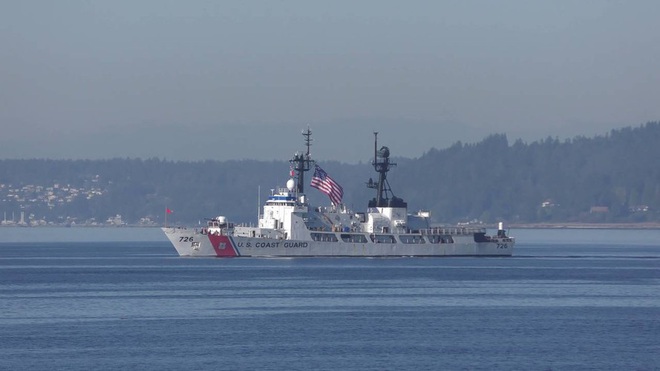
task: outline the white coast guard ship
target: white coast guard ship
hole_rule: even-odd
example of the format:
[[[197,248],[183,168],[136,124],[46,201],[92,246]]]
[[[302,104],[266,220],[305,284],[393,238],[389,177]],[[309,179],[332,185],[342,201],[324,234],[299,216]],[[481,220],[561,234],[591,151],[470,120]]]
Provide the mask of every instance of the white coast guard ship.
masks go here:
[[[369,180],[367,187],[375,189],[376,197],[369,201],[367,210],[363,212],[353,212],[340,203],[343,192],[340,186],[316,165],[310,155],[311,133],[309,129],[303,133],[307,148],[306,154],[296,153],[291,161],[291,177],[284,188],[273,190],[265,204],[257,226],[235,225],[223,215],[210,219],[207,226],[202,228],[161,228],[181,256],[227,257],[297,257],[348,256],[371,257],[402,256],[512,256],[515,240],[507,235],[500,222],[496,235],[487,235],[484,228],[448,227],[433,227],[430,223],[430,212],[420,212],[414,215],[408,213],[406,202],[393,195],[386,176],[391,166],[389,149],[385,146],[378,150],[376,132],[373,165],[378,175],[378,181]],[[333,202],[328,206],[314,207],[310,205],[304,192],[305,174],[313,165],[316,169],[312,182],[312,186],[327,194]]]

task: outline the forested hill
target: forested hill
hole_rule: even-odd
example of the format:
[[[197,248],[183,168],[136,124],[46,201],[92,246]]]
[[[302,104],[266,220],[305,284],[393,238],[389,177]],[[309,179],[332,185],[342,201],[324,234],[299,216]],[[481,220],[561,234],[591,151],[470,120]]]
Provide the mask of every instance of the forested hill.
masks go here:
[[[476,219],[485,222],[502,220],[510,222],[632,222],[660,221],[660,128],[660,123],[654,122],[639,127],[619,129],[595,138],[578,137],[565,141],[549,138],[528,144],[520,141],[510,144],[504,134],[492,135],[475,144],[457,143],[446,149],[432,149],[418,159],[398,159],[388,178],[395,194],[408,202],[410,210],[429,209],[437,222],[451,223]],[[124,222],[162,224],[166,207],[174,211],[168,217],[171,224],[196,224],[205,217],[226,215],[238,222],[255,222],[259,200],[264,201],[271,189],[285,184],[289,170],[289,161],[222,161],[176,162],[157,159],[53,160],[34,159],[30,160],[0,160],[0,213],[0,217],[17,220],[22,210],[28,223],[88,223],[94,221],[101,223],[119,214]],[[365,188],[365,182],[376,175],[369,164],[350,165],[316,160],[344,189],[345,203],[355,210],[363,210],[373,191]],[[326,196],[307,186],[307,192],[314,204],[328,204]],[[411,144],[391,140],[385,143],[396,156],[397,147]]]
[[[656,122],[637,127],[614,130],[606,135],[593,138],[578,137],[565,141],[549,138],[529,144],[517,141],[510,146],[505,135],[492,135],[477,144],[456,144],[444,150],[432,150],[419,159],[408,162],[399,171],[395,181],[404,189],[410,187],[415,190],[407,196],[410,204],[419,206],[427,199],[437,218],[450,220],[477,218],[486,221],[501,219],[526,222],[555,221],[613,222],[618,221],[657,221],[660,216],[660,164],[660,123]]]

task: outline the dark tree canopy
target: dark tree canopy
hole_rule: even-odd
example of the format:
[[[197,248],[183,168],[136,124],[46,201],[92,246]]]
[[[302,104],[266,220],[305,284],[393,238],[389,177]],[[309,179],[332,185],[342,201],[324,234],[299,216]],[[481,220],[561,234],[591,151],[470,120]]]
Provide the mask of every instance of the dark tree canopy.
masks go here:
[[[432,149],[417,159],[394,159],[399,164],[388,175],[394,194],[408,202],[409,210],[426,209],[431,211],[435,221],[451,223],[476,219],[486,222],[502,220],[512,222],[639,222],[660,221],[660,168],[656,163],[660,156],[660,123],[653,122],[637,127],[629,127],[591,138],[579,137],[563,141],[551,137],[528,144],[518,140],[511,145],[504,134],[494,134],[475,144],[456,143],[445,149]],[[56,222],[67,219],[103,221],[117,214],[131,224],[146,216],[160,223],[166,208],[175,210],[170,219],[181,224],[196,223],[203,218],[223,214],[239,222],[256,222],[259,199],[264,200],[272,188],[285,185],[289,171],[289,161],[221,161],[176,162],[158,159],[126,159],[101,160],[0,160],[0,211],[10,214],[22,211],[38,218]],[[316,159],[332,177],[344,187],[344,203],[357,211],[365,209],[373,194],[364,183],[375,174],[369,164],[348,165]],[[307,191],[314,204],[328,204],[325,196],[307,186]],[[396,157],[396,148],[402,144],[390,139],[386,144]]]

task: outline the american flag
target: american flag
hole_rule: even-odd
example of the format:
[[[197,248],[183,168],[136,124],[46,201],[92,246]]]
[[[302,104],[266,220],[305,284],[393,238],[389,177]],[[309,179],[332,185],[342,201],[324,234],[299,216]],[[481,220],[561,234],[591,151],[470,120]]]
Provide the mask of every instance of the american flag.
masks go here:
[[[328,195],[333,204],[337,205],[341,204],[342,199],[343,195],[343,188],[337,183],[321,168],[316,164],[314,174],[311,181],[311,186],[318,189],[322,192]]]

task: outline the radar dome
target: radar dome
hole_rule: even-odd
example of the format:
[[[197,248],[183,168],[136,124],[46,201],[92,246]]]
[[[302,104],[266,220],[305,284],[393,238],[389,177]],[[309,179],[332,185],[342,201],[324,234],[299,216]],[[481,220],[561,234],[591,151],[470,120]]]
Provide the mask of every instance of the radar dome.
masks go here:
[[[294,179],[290,178],[287,182],[286,184],[287,188],[289,191],[293,191],[295,186],[295,182]]]
[[[378,152],[378,156],[382,158],[389,158],[390,154],[389,148],[385,146],[383,146]]]

